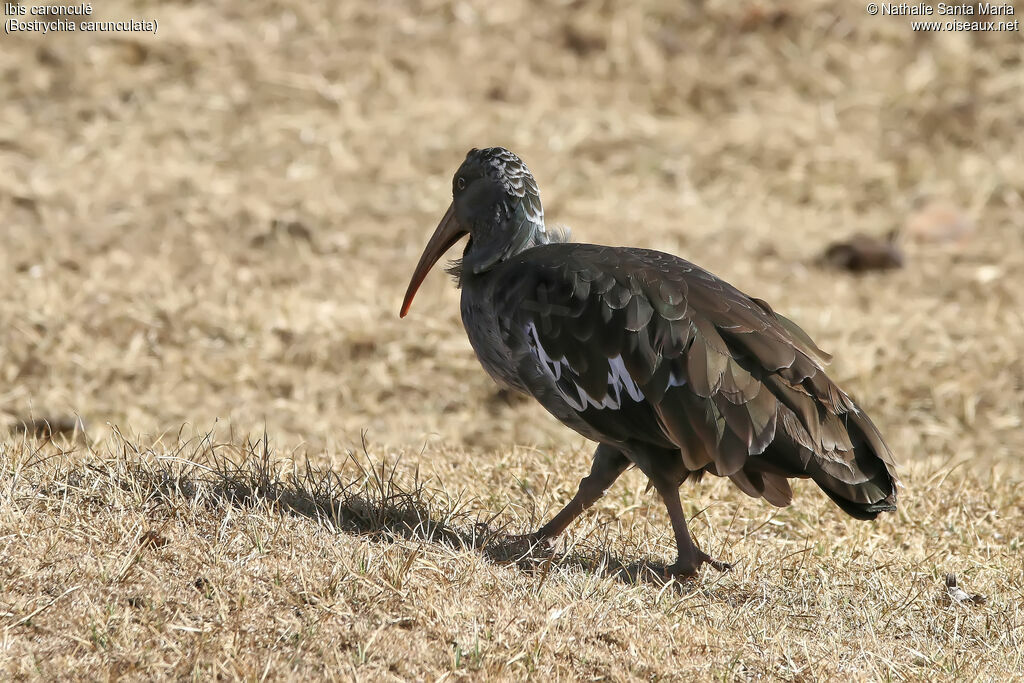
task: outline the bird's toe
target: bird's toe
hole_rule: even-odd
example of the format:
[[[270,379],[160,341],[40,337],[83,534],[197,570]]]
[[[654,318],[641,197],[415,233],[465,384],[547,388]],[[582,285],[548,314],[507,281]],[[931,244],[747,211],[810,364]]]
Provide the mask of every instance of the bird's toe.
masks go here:
[[[680,558],[674,563],[666,567],[665,571],[666,577],[670,577],[687,578],[696,576],[700,568],[703,564],[707,564],[721,572],[725,572],[731,570],[734,565],[711,557],[699,550],[694,557],[688,558]]]
[[[493,557],[516,562],[543,558],[551,555],[554,549],[554,539],[542,536],[536,533],[532,533],[507,537],[494,546],[491,553]]]
[[[734,563],[730,563],[705,556],[704,562],[712,566],[712,567],[720,572],[726,572],[734,568]]]

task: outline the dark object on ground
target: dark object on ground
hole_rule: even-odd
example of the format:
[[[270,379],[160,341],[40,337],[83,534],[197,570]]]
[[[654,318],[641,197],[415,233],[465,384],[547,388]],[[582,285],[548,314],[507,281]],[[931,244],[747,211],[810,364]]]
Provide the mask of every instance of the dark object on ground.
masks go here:
[[[730,478],[745,493],[784,507],[793,499],[788,477],[811,478],[848,514],[863,520],[895,508],[897,484],[893,456],[870,418],[823,371],[829,359],[796,324],[692,263],[658,251],[568,243],[547,231],[536,181],[518,157],[502,147],[470,151],[453,179],[453,202],[425,248],[409,284],[401,310],[405,317],[416,291],[435,262],[466,233],[470,236],[462,258],[448,269],[462,289],[462,318],[472,345],[485,369],[499,384],[533,396],[566,425],[598,443],[591,470],[568,505],[537,532],[523,539],[533,545],[555,538],[632,464],[641,469],[665,502],[676,539],[678,557],[667,573],[693,576],[705,562],[722,571],[730,566],[699,550],[690,537],[679,495],[680,483],[709,473]]]
[[[303,223],[297,220],[274,219],[268,231],[254,236],[250,241],[250,246],[257,248],[266,247],[275,240],[285,239],[313,244],[315,240],[312,231]]]
[[[951,603],[957,603],[962,604],[966,603],[979,604],[984,604],[987,600],[986,596],[979,594],[971,594],[965,591],[959,584],[957,576],[953,573],[948,573],[945,579],[946,593]]]
[[[884,239],[857,233],[847,239],[830,244],[822,255],[822,263],[833,267],[858,273],[875,270],[888,270],[902,267],[904,263],[904,255],[894,240],[895,235],[891,235]]]
[[[50,438],[56,435],[73,436],[76,432],[84,433],[85,427],[80,417],[74,416],[59,416],[61,417],[38,418],[27,418],[18,420],[11,428],[12,433],[24,433],[36,438]]]

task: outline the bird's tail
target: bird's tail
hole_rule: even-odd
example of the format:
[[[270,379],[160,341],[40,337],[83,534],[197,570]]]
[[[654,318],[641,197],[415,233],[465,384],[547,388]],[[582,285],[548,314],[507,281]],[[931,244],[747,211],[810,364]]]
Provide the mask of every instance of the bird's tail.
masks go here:
[[[762,456],[752,460],[751,467],[787,477],[811,478],[845,512],[857,519],[868,520],[876,518],[879,512],[896,510],[898,480],[894,458],[874,424],[864,412],[857,410],[844,415],[845,426],[853,446],[852,457],[834,458],[811,452],[787,435],[778,435]]]
[[[880,512],[896,510],[898,481],[895,462],[891,452],[873,423],[863,411],[850,413],[846,415],[847,430],[853,445],[853,462],[847,467],[817,467],[808,472],[821,489],[845,512],[857,519],[868,520],[876,518]]]

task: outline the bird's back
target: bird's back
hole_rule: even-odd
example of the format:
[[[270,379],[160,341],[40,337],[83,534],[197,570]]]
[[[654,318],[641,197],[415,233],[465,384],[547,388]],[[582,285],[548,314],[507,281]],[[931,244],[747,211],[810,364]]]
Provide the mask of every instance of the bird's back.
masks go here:
[[[555,415],[590,438],[617,445],[639,444],[678,451],[685,472],[727,475],[744,491],[782,505],[790,501],[785,477],[810,476],[844,509],[858,517],[872,517],[895,502],[895,466],[891,453],[870,419],[823,371],[829,359],[797,325],[703,269],[683,259],[657,251],[583,244],[548,244],[523,251],[489,273],[471,295],[478,308],[493,311],[486,338],[496,335],[505,358],[481,359],[485,366],[511,368],[511,384],[532,394]]]

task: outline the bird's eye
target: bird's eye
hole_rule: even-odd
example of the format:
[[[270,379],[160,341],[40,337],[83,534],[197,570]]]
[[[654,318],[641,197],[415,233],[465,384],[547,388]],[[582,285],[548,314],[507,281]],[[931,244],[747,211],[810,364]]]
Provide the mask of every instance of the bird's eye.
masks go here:
[[[462,190],[465,188],[466,184],[465,178],[461,176],[459,176],[456,181],[456,185],[458,190]]]

